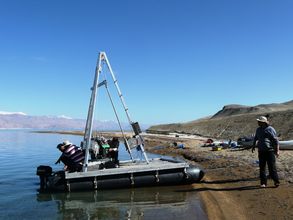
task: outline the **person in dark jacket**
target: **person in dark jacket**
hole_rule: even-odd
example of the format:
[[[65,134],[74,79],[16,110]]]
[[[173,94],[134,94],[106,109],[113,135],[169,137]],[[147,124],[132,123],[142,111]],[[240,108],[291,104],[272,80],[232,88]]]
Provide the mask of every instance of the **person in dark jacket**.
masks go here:
[[[81,148],[78,147],[74,145],[68,141],[64,141],[64,142],[57,145],[57,147],[62,153],[60,157],[55,164],[60,163],[60,161],[64,163],[64,169],[65,171],[74,172],[78,172],[82,170],[82,168],[85,156],[84,153]]]
[[[118,153],[119,151],[118,150],[119,146],[120,142],[119,144],[119,139],[117,137],[113,137],[112,140],[108,141],[108,142],[110,146],[109,153],[108,151],[108,156],[113,159],[113,160],[117,167],[118,165],[119,167]]]
[[[256,146],[257,148],[258,146],[259,167],[260,171],[260,178],[261,186],[262,188],[267,186],[266,165],[267,163],[270,176],[273,179],[275,187],[278,187],[280,184],[278,175],[276,167],[276,155],[278,158],[279,154],[279,142],[276,133],[275,129],[271,126],[270,127],[268,119],[264,116],[261,116],[257,119],[259,127],[256,130],[256,131],[253,143],[252,152],[254,152]]]

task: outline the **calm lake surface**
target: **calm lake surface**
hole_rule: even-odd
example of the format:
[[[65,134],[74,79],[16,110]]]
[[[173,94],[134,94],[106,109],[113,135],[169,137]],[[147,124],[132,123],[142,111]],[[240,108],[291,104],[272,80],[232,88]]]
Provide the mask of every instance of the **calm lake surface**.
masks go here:
[[[61,193],[39,193],[39,180],[36,174],[36,168],[40,165],[49,165],[55,170],[61,170],[63,165],[53,165],[60,155],[60,152],[56,149],[56,145],[65,140],[69,140],[77,145],[81,143],[82,137],[70,135],[33,133],[28,130],[0,130],[0,166],[1,170],[0,177],[0,219],[106,219],[207,219],[196,191],[192,189],[192,186],[178,186],[156,187],[130,189]],[[124,151],[124,147],[120,147],[119,155],[120,159],[129,159],[128,154]]]

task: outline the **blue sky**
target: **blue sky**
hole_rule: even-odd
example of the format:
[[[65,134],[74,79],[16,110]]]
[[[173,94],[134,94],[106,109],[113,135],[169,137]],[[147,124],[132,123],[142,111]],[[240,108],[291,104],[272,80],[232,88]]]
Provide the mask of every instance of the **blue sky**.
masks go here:
[[[261,0],[122,0],[93,1],[61,0],[40,1],[34,0],[0,0],[0,74],[1,78],[0,97],[0,111],[20,111],[32,115],[64,115],[75,118],[86,118],[90,93],[98,52],[102,50],[106,52],[117,78],[132,118],[146,124],[168,123],[189,121],[216,113],[225,105],[230,104],[255,105],[265,103],[278,103],[292,100],[293,88],[293,25],[292,0],[275,1]],[[101,89],[98,99],[98,108],[95,119],[109,120],[114,119],[114,115],[105,96],[105,91]],[[111,91],[112,95],[116,95],[115,91]]]

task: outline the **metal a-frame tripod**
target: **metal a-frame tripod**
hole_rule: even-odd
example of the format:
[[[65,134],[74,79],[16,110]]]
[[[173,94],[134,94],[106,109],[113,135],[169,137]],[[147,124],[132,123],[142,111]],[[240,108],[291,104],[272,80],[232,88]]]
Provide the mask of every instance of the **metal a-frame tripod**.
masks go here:
[[[138,123],[131,120],[127,107],[120,89],[116,78],[113,72],[110,64],[108,60],[105,52],[100,52],[96,67],[94,80],[92,90],[89,106],[84,136],[83,145],[85,152],[85,158],[83,166],[83,172],[87,172],[88,163],[89,159],[89,151],[91,144],[92,132],[93,128],[94,114],[96,103],[98,88],[102,86],[105,86],[108,95],[121,131],[124,141],[124,143],[132,161],[134,161],[132,156],[130,147],[127,139],[121,125],[117,112],[112,99],[108,87],[106,79],[100,83],[99,82],[100,75],[102,72],[102,64],[104,63],[106,64],[111,75],[123,107],[125,111],[128,121],[131,126],[137,140],[138,140],[138,145],[143,154],[146,162],[150,163],[143,147],[144,143],[142,136],[140,135],[141,131]]]

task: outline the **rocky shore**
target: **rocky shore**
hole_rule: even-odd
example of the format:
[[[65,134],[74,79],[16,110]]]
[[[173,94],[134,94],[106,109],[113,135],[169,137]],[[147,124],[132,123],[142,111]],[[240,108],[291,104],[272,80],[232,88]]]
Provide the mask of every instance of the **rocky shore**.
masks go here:
[[[147,151],[155,153],[182,157],[191,163],[195,163],[202,167],[205,171],[205,176],[203,180],[200,184],[194,184],[193,189],[199,192],[208,214],[209,219],[293,219],[293,151],[282,151],[277,161],[278,172],[281,180],[281,186],[274,189],[273,182],[269,180],[267,188],[263,189],[259,187],[258,161],[257,152],[252,153],[250,150],[236,149],[225,149],[218,151],[214,151],[209,147],[201,147],[206,139],[194,136],[190,136],[158,135],[145,135],[146,146],[145,147]],[[171,146],[174,141],[178,143],[184,143],[185,149],[179,149]]]

